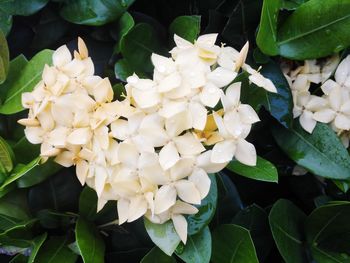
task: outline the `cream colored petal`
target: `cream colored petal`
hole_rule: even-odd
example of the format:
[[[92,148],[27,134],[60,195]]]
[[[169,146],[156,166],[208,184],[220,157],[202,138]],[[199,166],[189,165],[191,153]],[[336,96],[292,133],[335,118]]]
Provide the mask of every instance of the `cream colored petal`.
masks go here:
[[[129,204],[130,204],[129,200],[123,198],[123,199],[118,200],[117,207],[118,212],[119,226],[128,220],[129,208]]]
[[[326,82],[322,84],[321,88],[324,94],[329,95],[331,91],[335,88],[338,88],[339,86],[339,84],[332,80],[327,80]]]
[[[119,144],[115,140],[111,139],[109,145],[106,155],[106,157],[110,165],[115,165],[119,163],[120,163],[120,161],[118,157]]]
[[[147,201],[143,198],[145,197],[138,195],[140,196],[136,196],[130,199],[129,211],[128,216],[128,222],[132,222],[136,220],[145,214],[147,210]]]
[[[174,35],[174,39],[176,46],[182,49],[185,49],[193,47],[193,44],[190,42],[182,38],[175,34]]]
[[[243,139],[239,139],[236,146],[235,158],[240,162],[246,165],[251,166],[255,166],[256,164],[257,158],[256,151],[254,145],[250,143]]]
[[[155,195],[155,214],[159,214],[164,212],[166,211],[175,204],[176,200],[176,194],[177,196],[176,189],[171,185],[163,185],[163,186],[159,188]]]
[[[44,141],[41,145],[40,150],[40,156],[45,157],[52,157],[58,155],[61,151],[61,150],[56,148],[49,144],[45,142]],[[68,167],[72,165],[67,166]]]
[[[53,86],[55,84],[56,80],[56,79],[57,72],[54,67],[51,67],[45,64],[42,76],[44,83],[48,86]]]
[[[317,123],[316,120],[313,119],[313,113],[308,111],[305,111],[300,115],[299,120],[300,124],[303,128],[305,130],[310,133],[312,133]]]
[[[35,103],[35,99],[33,95],[31,94],[33,93],[27,92],[23,92],[21,96],[21,99],[22,105],[24,108],[28,108],[33,107],[31,106]]]
[[[198,213],[198,209],[194,206],[187,203],[183,202],[179,200],[177,200],[175,204],[171,209],[172,213],[175,214],[194,214]]]
[[[186,156],[196,155],[206,150],[205,149],[204,147],[201,143],[193,134],[188,132],[184,135],[174,138],[173,141],[175,142],[176,146],[177,149],[180,154]]]
[[[93,95],[96,101],[99,102],[108,102],[112,101],[113,97],[113,90],[110,82],[108,78],[103,78],[93,89]]]
[[[209,192],[210,188],[211,182],[210,178],[209,178],[207,173],[202,169],[197,168],[195,169],[194,169],[192,173],[189,177],[188,180],[193,183],[198,191],[199,191],[201,199],[205,198]]]
[[[248,54],[249,48],[249,42],[247,41],[246,43],[240,51],[237,59],[235,63],[235,67],[234,70],[238,72],[239,70],[245,62],[246,58]]]
[[[241,84],[241,82],[237,82],[232,84],[226,89],[226,91],[225,96],[222,96],[221,98],[225,112],[237,106],[240,100]]]
[[[119,140],[123,140],[127,139],[130,135],[129,127],[128,125],[128,121],[123,119],[117,119],[117,120],[111,123],[111,132],[114,138],[118,139]]]
[[[350,116],[347,116],[343,114],[340,113],[336,115],[334,122],[335,127],[342,130],[350,130]]]
[[[159,155],[159,162],[161,166],[164,170],[167,170],[176,164],[179,160],[180,159],[179,154],[174,142],[171,141],[160,150]]]
[[[197,45],[209,47],[214,45],[216,41],[218,34],[216,33],[212,33],[210,34],[206,34],[199,36],[197,40],[195,42]]]
[[[249,76],[249,80],[256,85],[263,88],[268,91],[273,93],[277,93],[277,90],[275,86],[272,82],[272,81],[266,78],[262,75],[260,73],[256,73],[254,74]]]
[[[329,97],[329,103],[332,108],[336,111],[340,110],[341,105],[342,101],[342,96],[340,88],[335,88],[330,92]]]
[[[102,198],[98,198],[97,203],[97,209],[96,211],[97,213],[102,210],[105,205],[108,201],[108,200]]]
[[[54,146],[62,148],[63,146],[64,148],[67,142],[67,137],[69,133],[69,129],[68,129],[65,127],[57,127],[48,134],[48,137],[47,142]]]
[[[319,122],[326,123],[332,122],[335,117],[336,113],[331,109],[323,109],[319,111],[318,111],[313,114],[313,119]]]
[[[95,189],[98,197],[100,197],[103,191],[108,175],[105,167],[97,166],[95,168]]]
[[[153,53],[152,52],[151,59],[151,60],[157,71],[163,74],[169,74],[177,69],[176,68],[174,61],[170,58],[166,57]]]
[[[350,72],[350,58],[348,55],[338,66],[338,67],[335,73],[335,78],[336,82],[340,84],[341,86],[345,81],[348,76],[349,76]]]
[[[325,108],[327,105],[328,107],[328,101],[324,98],[318,96],[312,95],[311,95],[309,100],[307,104],[305,106],[306,109],[310,111],[318,111]]]
[[[171,180],[176,181],[184,178],[189,176],[192,172],[194,164],[194,158],[181,158],[170,170],[170,174]]]
[[[76,164],[76,171],[77,177],[81,184],[84,185],[88,174],[89,166],[87,162],[88,161],[82,160],[78,160]]]
[[[32,127],[36,127],[40,126],[40,124],[38,120],[34,118],[24,118],[26,119],[21,119],[16,122],[20,124],[20,125]]]
[[[177,195],[184,201],[188,203],[195,204],[200,204],[201,200],[200,192],[197,189],[194,183],[190,181],[186,180],[180,180],[175,182],[176,192],[177,190]]]
[[[180,86],[182,81],[181,76],[178,72],[174,72],[163,79],[159,82],[158,87],[158,91],[161,92],[168,92]]]
[[[104,126],[100,126],[94,130],[94,140],[95,138],[98,142],[101,148],[105,150],[108,149],[109,143],[108,127]]]
[[[55,125],[55,123],[50,110],[47,107],[46,109],[42,111],[37,115],[37,119],[39,120],[41,126],[44,130],[49,131],[53,129]]]
[[[218,67],[215,69],[207,75],[207,79],[219,88],[224,87],[231,83],[237,75],[237,73],[232,71],[233,70],[229,70],[222,67]]]
[[[74,118],[73,112],[72,112],[71,108],[70,108],[65,105],[61,105],[57,103],[53,103],[51,107],[51,113],[54,120],[58,125],[69,127],[72,125]]]
[[[78,59],[74,59],[62,67],[62,71],[70,77],[72,78],[77,77],[84,71],[85,67],[84,63],[80,60]]]
[[[60,68],[64,66],[69,63],[72,59],[71,53],[70,52],[66,45],[64,45],[60,47],[53,53],[52,61],[53,59],[53,65]]]
[[[304,74],[300,74],[299,76],[298,74],[291,87],[293,90],[302,91],[308,91],[310,86],[310,84],[306,75]]]
[[[222,163],[226,163],[232,160],[232,159],[235,154],[236,150],[236,143],[232,140],[224,140],[226,141],[219,142],[213,147],[211,157],[211,162],[220,164]]]
[[[215,112],[213,112],[213,117],[218,128],[220,135],[221,135],[225,138],[230,137],[229,134],[228,130],[226,128],[222,117],[220,116]]]
[[[238,108],[240,118],[243,123],[252,124],[260,121],[260,120],[257,114],[253,108],[248,104],[241,104]]]
[[[188,225],[186,220],[185,217],[179,214],[178,214],[171,216],[172,222],[173,220],[174,227],[181,240],[185,245],[187,241],[187,225]]]
[[[187,111],[183,111],[170,118],[166,120],[165,124],[166,130],[170,137],[172,137],[176,136],[180,134],[184,131],[189,129],[192,128],[192,118],[191,114]]]
[[[205,107],[201,104],[197,102],[191,102],[189,105],[189,111],[192,117],[192,125],[194,129],[200,130],[204,130],[205,126],[206,126],[207,116],[207,111]]]
[[[84,59],[88,57],[88,55],[89,57],[88,50],[85,43],[82,38],[78,37],[78,50],[81,58]]]
[[[230,134],[231,135],[230,137],[238,138],[239,137],[243,137],[244,132],[246,124],[241,121],[241,114],[238,113],[240,112],[234,111],[228,111],[224,116],[223,121],[224,119],[224,124],[227,130]],[[249,126],[252,124],[247,124]],[[245,117],[246,119],[248,118],[246,117]]]
[[[132,96],[136,102],[138,106],[142,109],[150,108],[155,106],[159,103],[161,98],[159,93],[158,92],[155,87],[153,87],[147,90],[141,90],[134,88],[132,90]]]
[[[136,168],[139,156],[139,153],[136,146],[134,144],[125,142],[123,142],[119,144],[118,154],[119,160],[122,163],[126,164],[128,167],[132,168]]]
[[[340,109],[340,111],[346,115],[350,115],[350,101],[347,101],[343,104],[342,105]]]
[[[67,138],[67,142],[74,145],[84,145],[88,143],[91,139],[92,135],[92,132],[90,128],[76,128],[78,129],[74,129],[73,132],[70,133]]]
[[[216,106],[220,99],[222,91],[212,83],[207,83],[203,88],[199,96],[202,103],[206,106],[213,108]]]
[[[53,160],[57,163],[65,167],[69,167],[73,165],[74,163],[74,157],[75,157],[73,153],[69,151],[64,151],[57,155],[56,158]]]
[[[215,173],[220,171],[225,168],[228,162],[220,163],[213,163],[211,160],[212,150],[207,150],[209,151],[204,152],[197,157],[196,162],[197,167],[199,167],[203,169],[208,173]]]
[[[172,117],[186,110],[187,104],[188,103],[184,100],[178,100],[176,101],[171,100],[167,101],[164,101],[162,107],[158,112],[160,116],[165,118],[167,119]]]

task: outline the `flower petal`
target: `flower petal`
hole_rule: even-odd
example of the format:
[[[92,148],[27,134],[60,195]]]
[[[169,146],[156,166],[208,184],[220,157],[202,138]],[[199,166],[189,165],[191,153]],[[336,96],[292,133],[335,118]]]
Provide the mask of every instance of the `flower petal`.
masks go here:
[[[205,149],[204,147],[201,143],[192,133],[188,132],[182,136],[176,137],[172,140],[175,142],[176,146],[177,149],[180,154],[186,156],[196,155],[206,150]]]
[[[218,164],[230,162],[235,154],[236,150],[236,143],[232,140],[224,140],[226,141],[219,142],[213,147],[211,157],[211,162],[216,163],[220,163]]]
[[[180,180],[175,182],[175,186],[177,193],[178,196],[184,201],[188,203],[195,204],[200,204],[201,200],[200,192],[198,191],[193,182],[186,180]]]
[[[237,146],[235,154],[235,158],[240,162],[246,165],[250,166],[254,166],[256,165],[257,157],[256,151],[254,145],[250,143],[243,139],[239,139],[237,143]]]
[[[164,212],[166,211],[175,204],[176,200],[176,190],[173,186],[169,185],[163,185],[163,186],[159,188],[155,195],[155,214],[159,214]]]
[[[303,128],[305,130],[311,134],[313,131],[317,123],[315,119],[314,121],[313,114],[313,113],[309,111],[305,111],[300,115],[299,120],[300,124]]]
[[[207,173],[202,169],[197,169],[194,169],[193,173],[189,176],[188,180],[193,183],[198,191],[199,191],[201,199],[205,198],[209,192],[211,183],[211,181]]]
[[[170,142],[162,148],[159,153],[159,160],[161,167],[165,170],[167,170],[176,164],[179,160],[180,159],[179,154],[174,142]]]
[[[172,215],[171,219],[172,219],[174,227],[177,233],[184,244],[186,244],[187,238],[187,226],[188,224],[184,216],[177,214],[176,215]]]

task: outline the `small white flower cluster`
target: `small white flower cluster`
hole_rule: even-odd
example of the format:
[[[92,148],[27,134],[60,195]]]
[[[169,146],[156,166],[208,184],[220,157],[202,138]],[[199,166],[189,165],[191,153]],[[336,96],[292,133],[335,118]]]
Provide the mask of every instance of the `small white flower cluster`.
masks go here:
[[[248,50],[248,44],[239,52],[230,47],[220,47],[215,44],[217,34],[202,35],[193,44],[175,35],[176,46],[171,52],[172,58],[152,54],[152,61],[155,67],[153,79],[141,79],[134,74],[127,79],[126,94],[124,101],[113,101],[113,91],[109,81],[94,75],[94,68],[84,43],[79,39],[79,53],[75,51],[73,60],[67,47],[63,46],[54,52],[52,67],[46,66],[43,73],[43,79],[32,92],[23,94],[22,102],[24,107],[29,109],[29,117],[18,122],[26,126],[25,133],[31,143],[41,143],[41,154],[44,158],[55,157],[55,161],[66,167],[76,165],[77,176],[82,184],[86,183],[97,191],[99,211],[108,200],[118,200],[119,224],[133,221],[144,215],[153,222],[161,224],[170,219],[184,244],[187,238],[187,222],[184,215],[198,213],[196,207],[209,192],[211,182],[207,174],[220,171],[234,158],[247,165],[256,165],[256,152],[254,146],[245,140],[252,126],[259,118],[251,106],[240,103],[240,83],[232,83],[241,67],[250,74],[250,81],[272,92],[277,92],[272,82],[244,63]]]

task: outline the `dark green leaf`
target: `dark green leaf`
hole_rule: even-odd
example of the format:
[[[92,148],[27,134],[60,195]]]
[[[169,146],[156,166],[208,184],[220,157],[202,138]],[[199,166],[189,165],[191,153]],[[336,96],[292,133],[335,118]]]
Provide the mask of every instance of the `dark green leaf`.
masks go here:
[[[31,144],[24,135],[20,140],[16,142],[17,143],[13,146],[13,150],[16,157],[16,161],[19,163],[28,163],[35,158],[40,155],[40,145],[36,144]]]
[[[256,253],[253,242],[248,230],[240,226],[231,224],[227,224],[225,225],[221,225],[214,230],[212,234],[213,243],[212,252],[212,256],[211,260],[215,263],[259,263]]]
[[[67,246],[67,241],[66,237],[63,237],[53,236],[42,245],[34,259],[34,262],[41,262],[60,263],[64,262],[65,263],[72,263],[76,262],[77,256],[77,255],[72,252]]]
[[[131,29],[135,24],[133,17],[127,12],[126,12],[112,25],[114,25],[112,30],[111,31],[112,36],[117,42],[114,48],[114,53],[119,53],[120,51],[120,44],[123,38]]]
[[[126,60],[133,72],[151,73],[153,69],[153,66],[150,59],[152,52],[163,53],[161,44],[159,39],[154,29],[148,24],[140,23],[133,27],[123,38],[120,46],[121,52],[123,56]]]
[[[211,221],[215,213],[217,204],[217,195],[218,197],[216,178],[214,174],[209,175],[211,182],[210,190],[207,196],[202,200],[200,205],[196,206],[199,210],[198,213],[194,214],[195,215],[190,215],[187,217],[188,227],[188,235],[193,235],[199,232],[207,226]]]
[[[289,16],[279,29],[278,34],[279,55],[293,59],[301,60],[318,58],[326,56],[344,49],[350,45],[350,33],[349,29],[350,25],[350,2],[347,0],[329,0],[325,1],[311,0],[301,5],[294,13]]]
[[[26,191],[21,189],[17,189],[17,190],[11,192],[5,196],[0,199],[0,214],[6,215],[21,220],[26,220],[30,218],[30,213],[28,208],[27,197],[27,193]]]
[[[203,230],[196,234],[188,237],[186,244],[180,254],[176,252],[176,255],[180,257],[184,262],[189,263],[195,263],[199,262],[204,263],[209,263],[211,256],[211,251],[212,243],[210,231],[208,226],[206,226]]]
[[[350,253],[350,226],[348,223],[350,219],[350,202],[339,202],[337,203],[330,203],[314,210],[307,219],[305,224],[307,241],[311,247],[311,250],[315,258],[319,260],[318,262],[347,262],[343,256]],[[337,261],[333,258],[339,259]]]
[[[116,19],[123,14],[134,1],[135,0],[76,0],[74,1],[67,1],[63,8],[61,10],[61,14],[64,18],[70,22],[78,24],[91,25],[102,25],[112,21]]]
[[[47,233],[45,233],[39,236],[34,239],[33,238],[32,244],[33,242],[32,250],[28,260],[28,263],[32,263],[36,262],[34,261],[37,255],[39,250],[43,244],[47,237]]]
[[[169,30],[170,38],[172,39],[174,35],[175,34],[193,43],[195,39],[197,39],[198,36],[200,32],[200,28],[201,18],[200,16],[178,16],[170,25]]]
[[[243,227],[249,230],[255,246],[260,262],[264,262],[270,251],[273,245],[273,241],[269,227],[268,216],[264,209],[254,204],[247,207],[236,214],[232,221],[232,223]]]
[[[9,14],[0,9],[0,30],[6,35],[10,32],[12,25],[12,19],[13,21],[12,15]]]
[[[4,168],[5,168],[5,172],[10,172],[13,168],[14,154],[11,148],[5,140],[0,136],[0,166]]]
[[[79,213],[87,219],[89,220],[93,220],[94,219],[97,212],[97,196],[96,191],[87,186],[86,185],[80,195],[79,202]]]
[[[170,256],[171,256],[179,244],[180,243],[180,239],[174,228],[173,224],[170,220],[162,224],[156,224],[151,222],[147,219],[145,217],[144,221],[145,227],[148,234],[152,240],[154,244],[158,246],[164,253]]]
[[[7,114],[11,114],[22,111],[23,109],[21,101],[21,93],[26,92],[32,91],[35,86],[41,78],[42,73],[45,64],[49,64],[51,63],[53,51],[49,50],[43,50],[34,56],[29,62],[23,70],[15,82],[11,86],[8,91],[6,98],[3,104],[0,108],[0,113]]]
[[[6,79],[8,73],[9,65],[9,51],[6,38],[3,32],[0,29],[0,84],[4,82]]]
[[[271,210],[269,217],[269,221],[272,233],[278,249],[286,263],[292,263],[299,262],[297,263],[307,262],[305,252],[303,247],[304,237],[303,228],[304,230],[304,224],[306,217],[304,213],[297,208],[294,204],[287,200],[281,199],[275,203]]]
[[[289,130],[277,125],[272,129],[273,135],[277,143],[290,158],[300,165],[317,175],[329,178],[338,179],[346,179],[350,178],[350,158],[348,153],[332,129],[326,124],[318,123],[312,134],[307,133],[300,125],[299,122],[294,122],[294,128]]]
[[[16,15],[27,16],[31,15],[43,8],[48,2],[50,0],[32,0],[28,1],[22,0],[12,0],[8,1],[1,1],[1,9],[7,13],[12,15]]]
[[[127,77],[131,76],[134,72],[135,72],[126,59],[119,59],[115,64],[114,69],[116,78],[126,82]]]
[[[167,255],[163,252],[157,247],[154,247],[149,253],[144,256],[140,263],[176,263],[176,260],[172,257]]]
[[[231,161],[226,168],[235,173],[245,177],[257,180],[269,182],[278,182],[278,175],[276,167],[270,162],[258,156],[257,158],[257,162],[256,166],[248,166],[241,163],[236,160]]]
[[[81,255],[83,259],[84,263],[103,263],[104,259],[105,245],[103,240],[100,236],[97,230],[94,225],[88,222],[80,216],[77,222],[75,231],[76,235],[76,241]]]
[[[271,56],[278,55],[279,52],[277,42],[277,25],[278,17],[281,1],[282,0],[263,0],[263,6],[261,15],[261,19],[259,29],[256,40],[258,47],[266,54]]]
[[[282,0],[281,7],[281,9],[291,10],[295,10],[297,8],[302,4],[308,1],[309,0]]]

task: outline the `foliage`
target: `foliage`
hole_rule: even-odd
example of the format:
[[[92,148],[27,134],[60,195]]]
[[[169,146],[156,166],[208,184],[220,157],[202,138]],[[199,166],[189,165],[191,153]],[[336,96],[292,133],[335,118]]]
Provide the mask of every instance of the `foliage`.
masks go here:
[[[0,255],[1,262],[182,262],[190,263],[199,262],[285,262],[289,263],[318,262],[349,262],[350,252],[350,198],[347,192],[350,182],[350,154],[330,127],[319,123],[312,134],[306,133],[293,118],[293,102],[289,85],[279,66],[282,59],[300,60],[321,58],[346,49],[350,46],[350,3],[346,0],[194,0],[190,1],[102,0],[74,1],[50,0],[0,1]],[[43,164],[37,147],[32,145],[25,139],[23,129],[16,121],[25,115],[21,102],[21,94],[34,88],[41,77],[44,65],[51,63],[52,50],[66,43],[71,50],[78,36],[84,38],[90,50],[97,74],[111,79],[116,95],[123,96],[125,79],[135,72],[140,76],[149,76],[153,70],[150,56],[152,52],[164,55],[174,46],[172,35],[176,34],[192,42],[202,33],[219,33],[219,41],[240,49],[246,41],[250,41],[248,60],[252,61],[264,76],[270,78],[277,88],[278,94],[271,94],[250,83],[246,72],[240,72],[236,80],[242,81],[242,102],[250,104],[259,114],[261,121],[254,125],[249,141],[255,144],[259,156],[256,167],[245,166],[234,159],[221,173],[210,175],[211,191],[198,207],[199,213],[187,217],[189,235],[186,244],[182,243],[170,221],[162,225],[154,224],[146,219],[123,225],[117,225],[116,202],[110,201],[97,213],[97,195],[92,189],[80,185],[73,168],[62,168],[50,160]],[[291,173],[296,163],[307,170],[305,175],[295,176]]]

